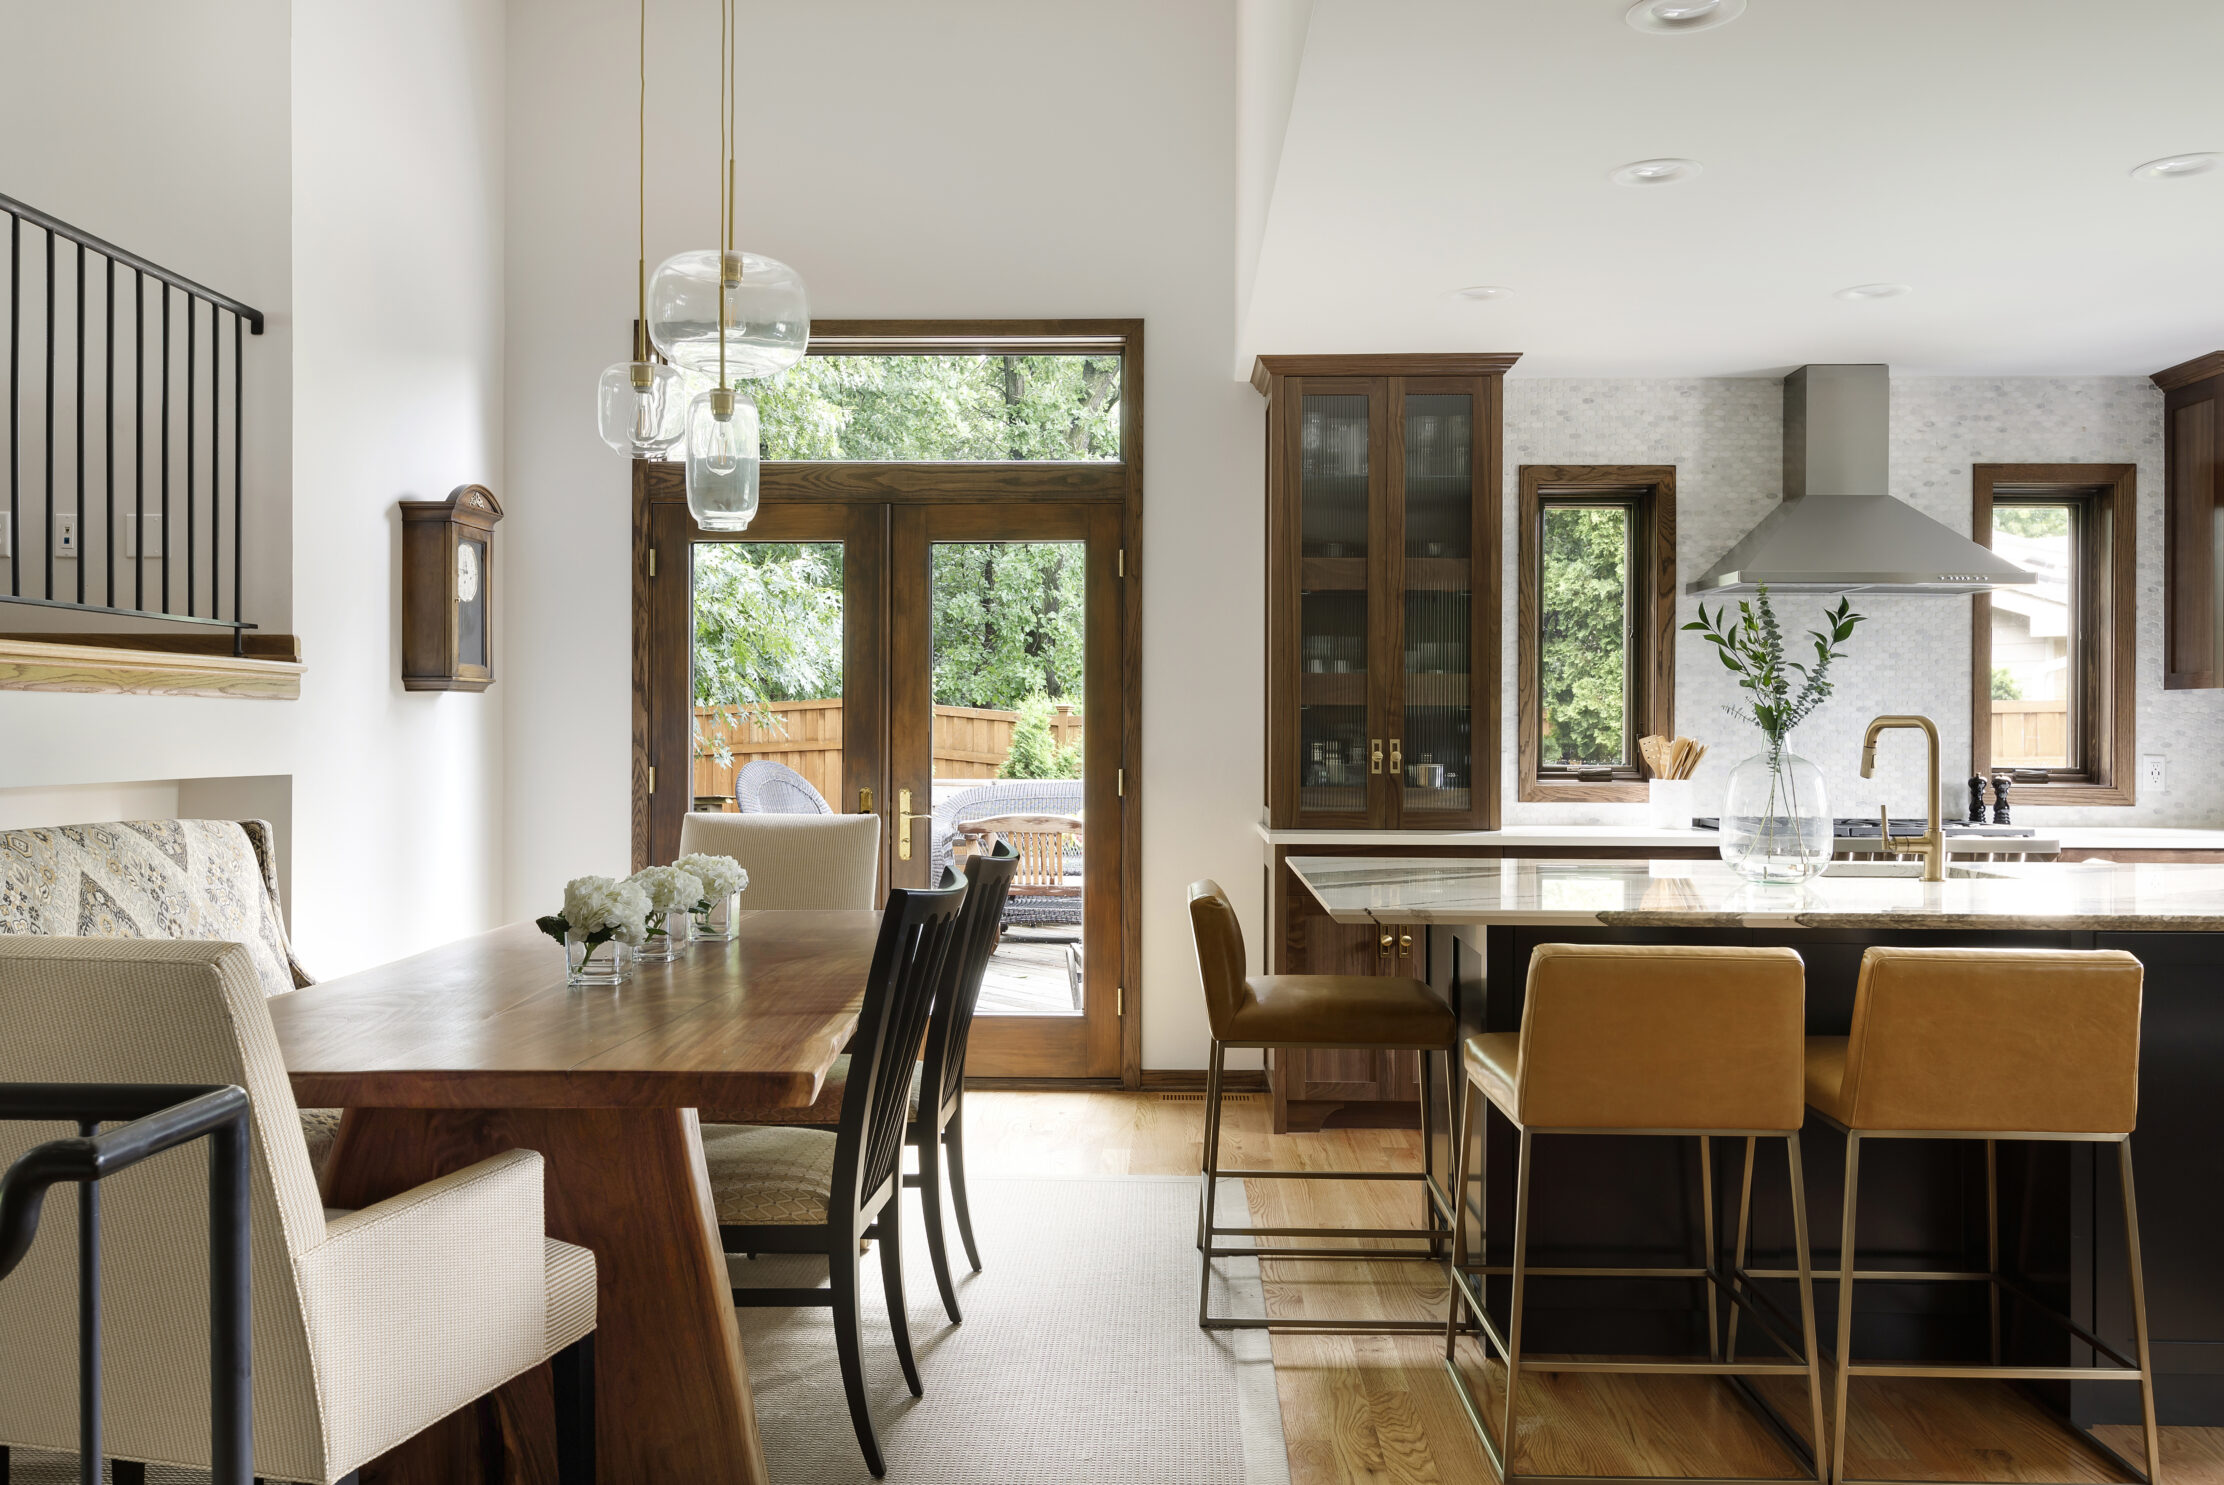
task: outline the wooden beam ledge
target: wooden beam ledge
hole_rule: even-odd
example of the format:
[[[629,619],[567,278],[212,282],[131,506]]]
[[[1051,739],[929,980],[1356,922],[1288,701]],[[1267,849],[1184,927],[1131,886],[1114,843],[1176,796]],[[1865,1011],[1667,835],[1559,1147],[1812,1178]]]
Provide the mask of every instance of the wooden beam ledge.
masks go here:
[[[199,696],[290,701],[299,697],[302,665],[292,636],[252,636],[249,647],[266,653],[241,657],[187,647],[166,636],[0,636],[0,690]]]

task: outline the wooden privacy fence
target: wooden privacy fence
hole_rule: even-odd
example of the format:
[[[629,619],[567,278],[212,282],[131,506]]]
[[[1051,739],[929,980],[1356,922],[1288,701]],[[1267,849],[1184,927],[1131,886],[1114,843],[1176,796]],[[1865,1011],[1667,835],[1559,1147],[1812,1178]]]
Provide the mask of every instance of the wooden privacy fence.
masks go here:
[[[1991,703],[1991,762],[1996,766],[2039,765],[2050,762],[2058,765],[2065,756],[2068,704],[2065,699],[2019,700],[1994,699]]]
[[[848,807],[842,802],[843,701],[836,698],[773,703],[768,709],[774,725],[764,727],[744,718],[736,708],[697,706],[698,747],[707,747],[722,733],[732,751],[732,763],[721,766],[713,756],[695,757],[693,793],[698,796],[732,796],[734,773],[747,762],[766,757],[796,770],[839,809]],[[1009,756],[1018,712],[939,705],[935,706],[932,772],[936,779],[994,779]],[[1080,746],[1085,720],[1068,706],[1058,706],[1050,720],[1053,739],[1060,752]]]

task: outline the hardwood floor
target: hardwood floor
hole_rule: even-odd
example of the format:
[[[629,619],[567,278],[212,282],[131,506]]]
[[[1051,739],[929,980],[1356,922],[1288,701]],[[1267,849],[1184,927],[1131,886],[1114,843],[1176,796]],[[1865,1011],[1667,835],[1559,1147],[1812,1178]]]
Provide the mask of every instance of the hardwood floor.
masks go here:
[[[1429,1336],[1274,1336],[1273,1344],[1293,1485],[1464,1485],[1493,1478],[1441,1366],[1441,1342]],[[1702,1378],[1525,1376],[1521,1466],[1539,1472],[1784,1475],[1793,1463],[1726,1388]],[[1863,1381],[1856,1388],[1848,1473],[1909,1479],[2113,1481],[2120,1478],[2005,1384]],[[1202,1094],[976,1092],[966,1098],[969,1163],[978,1174],[1194,1174],[1202,1152]],[[1442,1317],[1446,1298],[1442,1274],[1430,1265],[1309,1263],[1266,1268],[1269,1311]],[[1271,1135],[1265,1094],[1231,1095],[1223,1128],[1224,1164],[1289,1169],[1414,1168],[1419,1137],[1407,1131],[1332,1128],[1309,1134]],[[1412,1224],[1420,1197],[1404,1183],[1253,1182],[1253,1217],[1265,1225]],[[2165,1428],[2163,1471],[2167,1485],[2224,1485],[2224,1429]],[[1461,1342],[1463,1368],[1488,1405],[1502,1406],[1502,1368],[1480,1364],[1473,1343]],[[2127,1459],[2140,1457],[2136,1428],[2100,1431]],[[1805,1416],[1795,1384],[1779,1404],[1794,1419]],[[993,1263],[993,1238],[983,1233],[984,1256]]]

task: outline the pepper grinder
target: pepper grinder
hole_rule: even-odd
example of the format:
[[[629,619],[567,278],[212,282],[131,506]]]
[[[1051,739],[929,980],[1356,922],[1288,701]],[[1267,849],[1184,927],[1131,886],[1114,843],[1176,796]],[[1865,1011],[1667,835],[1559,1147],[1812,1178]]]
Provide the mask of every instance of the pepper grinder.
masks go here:
[[[2000,825],[2010,824],[2009,779],[2006,775],[1995,775],[1992,781],[1994,802],[1992,814],[1993,823]]]
[[[1970,824],[1983,824],[1987,822],[1985,795],[1986,781],[1980,776],[1972,776],[1968,779],[1969,801],[1967,818]]]

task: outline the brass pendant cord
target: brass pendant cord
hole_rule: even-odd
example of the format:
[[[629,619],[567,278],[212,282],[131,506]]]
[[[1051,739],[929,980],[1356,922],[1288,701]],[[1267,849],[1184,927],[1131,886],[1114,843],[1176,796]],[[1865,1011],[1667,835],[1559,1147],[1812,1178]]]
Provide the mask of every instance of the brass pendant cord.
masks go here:
[[[719,387],[726,386],[726,345],[728,322],[726,259],[732,250],[733,184],[732,151],[733,33],[734,23],[733,0],[721,0],[721,163],[723,167],[721,184],[722,242],[719,265]]]
[[[635,360],[638,366],[649,362],[646,310],[645,233],[645,164],[646,74],[646,0],[641,0],[639,26],[637,130],[637,319],[635,341]]]

